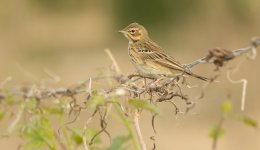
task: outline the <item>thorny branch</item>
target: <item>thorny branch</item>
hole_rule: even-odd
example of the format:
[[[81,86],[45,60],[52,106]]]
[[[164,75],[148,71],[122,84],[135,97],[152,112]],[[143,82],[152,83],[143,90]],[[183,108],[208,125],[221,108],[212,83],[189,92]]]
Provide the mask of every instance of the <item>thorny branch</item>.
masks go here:
[[[126,99],[137,98],[148,100],[152,104],[156,105],[162,102],[169,102],[174,106],[176,114],[180,112],[180,110],[174,102],[173,99],[177,97],[184,101],[189,110],[192,102],[188,96],[182,93],[182,86],[187,85],[183,75],[173,78],[166,78],[159,82],[155,83],[153,79],[149,79],[137,74],[127,76],[122,74],[118,64],[110,51],[107,49],[105,50],[113,64],[111,68],[113,74],[111,76],[95,77],[83,82],[77,86],[70,88],[49,88],[45,86],[39,86],[35,84],[13,89],[11,94],[22,97],[24,99],[34,99],[40,102],[44,99],[52,98],[57,99],[64,97],[67,97],[71,99],[70,108],[70,112],[74,111],[79,113],[72,122],[76,121],[82,109],[86,110],[87,106],[82,106],[78,104],[76,96],[80,94],[84,94],[86,103],[92,100],[94,96],[99,95],[105,99],[105,103],[97,105],[94,110],[92,115],[87,120],[84,127],[83,140],[85,150],[88,150],[94,140],[99,134],[104,133],[111,139],[110,133],[106,130],[107,124],[107,117],[112,106],[111,103],[115,103],[119,105],[126,117],[133,118],[134,127],[142,150],[146,150],[146,145],[143,138],[139,124],[139,110],[137,114],[132,114],[126,106],[118,101],[113,101],[113,98],[128,98]],[[260,44],[260,38],[254,38],[250,46],[231,51],[224,49],[217,48],[211,49],[207,55],[185,66],[189,70],[197,65],[206,63],[215,65],[217,70],[222,67],[230,61],[245,53],[247,54],[252,53],[247,57],[255,60],[257,52],[256,49]],[[85,136],[86,131],[93,118],[98,112],[99,114],[101,130],[95,135],[93,137],[89,143],[87,143]],[[116,86],[106,90],[102,89],[93,89],[92,84],[99,81],[107,78],[114,79]],[[5,93],[3,89],[7,82],[11,80],[11,77],[8,78],[0,84],[0,103],[8,97],[10,93]],[[244,108],[245,97],[247,80],[233,81],[228,75],[229,81],[234,83],[243,82],[242,107],[241,105],[242,111]],[[60,78],[49,71],[45,72],[54,79],[58,81]],[[35,80],[35,76],[27,72],[19,67],[26,75],[34,78]],[[156,115],[154,115],[152,121],[153,130],[155,135],[155,124],[154,120]],[[17,119],[15,119],[13,124],[17,124]],[[213,77],[211,80],[212,83],[216,77]],[[140,79],[144,78],[146,84]],[[151,140],[155,141],[154,137],[153,135]],[[155,142],[154,143],[154,150],[156,147]],[[109,105],[110,109],[106,109]]]

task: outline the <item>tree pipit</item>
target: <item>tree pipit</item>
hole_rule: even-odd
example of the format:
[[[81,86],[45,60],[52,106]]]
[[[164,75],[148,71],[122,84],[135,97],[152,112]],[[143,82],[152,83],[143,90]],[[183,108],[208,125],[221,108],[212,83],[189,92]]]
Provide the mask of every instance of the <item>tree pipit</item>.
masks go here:
[[[188,75],[205,81],[209,80],[207,78],[197,75],[193,73],[183,65],[177,61],[171,56],[165,53],[165,51],[157,44],[150,39],[147,31],[144,26],[141,25],[137,23],[132,23],[126,27],[122,30],[118,31],[122,33],[123,33],[125,37],[129,40],[128,48],[128,52],[130,59],[132,63],[135,67],[140,75],[144,77],[150,78],[159,79],[163,77],[177,77],[181,75]]]

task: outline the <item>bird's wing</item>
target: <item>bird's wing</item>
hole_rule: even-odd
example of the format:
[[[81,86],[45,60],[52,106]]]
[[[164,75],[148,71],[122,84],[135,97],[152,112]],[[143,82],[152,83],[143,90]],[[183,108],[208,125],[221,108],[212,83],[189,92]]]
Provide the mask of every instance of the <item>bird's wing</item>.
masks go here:
[[[167,68],[173,71],[177,71],[184,72],[189,75],[205,81],[209,81],[209,79],[195,74],[188,70],[185,70],[185,68],[182,64],[175,60],[172,56],[168,55],[163,51],[157,51],[153,50],[151,46],[148,44],[141,43],[140,45],[135,45],[133,50],[135,51],[135,54],[140,58],[138,59],[142,61],[142,63],[152,65],[150,66],[155,66],[160,67]]]
[[[147,43],[147,45],[151,46],[149,47],[153,49],[153,51],[159,51],[164,52],[163,48],[162,48],[156,43],[151,40],[148,40]]]
[[[137,49],[137,51],[139,54],[141,58],[144,62],[149,61],[151,62],[152,61],[164,67],[170,68],[171,69],[183,71],[184,69],[183,65],[177,61],[172,57],[168,55],[162,51],[157,51],[153,50],[153,45],[147,44],[140,44]]]

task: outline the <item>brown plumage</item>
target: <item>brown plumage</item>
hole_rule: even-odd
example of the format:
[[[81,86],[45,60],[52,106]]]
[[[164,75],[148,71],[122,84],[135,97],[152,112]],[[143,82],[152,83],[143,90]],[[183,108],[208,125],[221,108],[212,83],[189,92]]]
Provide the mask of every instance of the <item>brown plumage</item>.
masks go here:
[[[164,50],[157,44],[150,39],[147,30],[141,25],[137,23],[132,23],[122,30],[120,32],[124,34],[125,37],[129,40],[128,51],[129,56],[133,64],[141,75],[147,77],[156,79],[162,76],[173,77],[180,75],[184,73],[190,76],[195,77],[202,80],[207,81],[208,79],[204,77],[195,74],[187,70],[185,70],[185,67],[171,56],[166,54]]]

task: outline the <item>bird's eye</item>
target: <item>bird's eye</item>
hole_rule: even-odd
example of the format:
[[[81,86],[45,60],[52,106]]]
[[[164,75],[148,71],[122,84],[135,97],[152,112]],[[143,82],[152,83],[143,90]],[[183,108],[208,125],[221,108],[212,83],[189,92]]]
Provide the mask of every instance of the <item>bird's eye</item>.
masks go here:
[[[132,34],[133,34],[137,31],[135,29],[131,29],[130,32]]]

